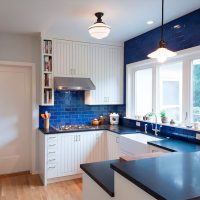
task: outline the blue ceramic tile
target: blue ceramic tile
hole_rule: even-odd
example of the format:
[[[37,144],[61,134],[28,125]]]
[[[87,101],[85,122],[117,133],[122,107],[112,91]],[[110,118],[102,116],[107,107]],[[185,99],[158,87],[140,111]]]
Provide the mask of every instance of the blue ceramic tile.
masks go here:
[[[111,106],[113,105],[93,106],[89,106],[84,104],[84,92],[80,91],[76,91],[78,92],[55,92],[55,105],[53,106],[40,106],[39,110],[40,114],[45,112],[46,111],[50,112],[53,115],[50,119],[50,124],[53,126],[57,126],[65,124],[89,124],[92,119],[95,118],[99,117],[100,115],[104,115],[108,121],[109,118],[109,116],[108,118],[110,112],[116,112],[120,113],[121,117],[125,115],[125,106],[121,105]],[[43,127],[43,120],[40,116],[39,123],[40,121],[40,127]]]

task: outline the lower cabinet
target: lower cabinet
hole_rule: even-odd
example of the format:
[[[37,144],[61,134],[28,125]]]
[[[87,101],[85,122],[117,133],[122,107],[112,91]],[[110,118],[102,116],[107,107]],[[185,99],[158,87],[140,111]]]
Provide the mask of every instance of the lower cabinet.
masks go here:
[[[75,134],[61,134],[60,136],[61,142],[60,146],[61,152],[60,151],[61,158],[60,167],[61,171],[60,176],[74,175],[75,174],[81,173],[80,168],[80,164],[83,163],[95,162],[105,160],[105,153],[104,148],[105,134],[107,134],[103,131],[92,131],[88,132],[79,132],[81,133],[76,132]]]
[[[107,156],[108,160],[119,159],[120,156],[122,156],[122,154],[120,150],[119,144],[119,140],[120,140],[119,134],[113,133],[114,132],[107,131]]]
[[[39,134],[39,173],[45,186],[48,182],[52,182],[56,178],[60,178],[72,175],[76,175],[81,174],[80,164],[85,163],[95,162],[107,160],[119,159],[119,157],[124,155],[120,148],[119,142],[120,138],[120,135],[109,131],[90,131],[86,132],[82,132],[66,133],[46,135],[42,133]],[[168,152],[168,151],[151,145],[147,145],[148,152]]]
[[[102,161],[107,159],[106,136],[107,135],[106,131],[90,131],[86,132],[65,133],[59,134],[45,135],[42,133],[39,134],[39,171],[41,178],[43,181],[44,185],[46,185],[50,179],[59,178],[66,176],[81,174],[80,164],[85,163]]]

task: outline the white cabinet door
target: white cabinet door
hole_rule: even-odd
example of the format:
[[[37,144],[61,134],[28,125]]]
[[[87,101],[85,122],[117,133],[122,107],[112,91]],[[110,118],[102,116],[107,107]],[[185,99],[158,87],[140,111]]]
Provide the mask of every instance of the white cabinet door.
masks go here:
[[[60,134],[61,140],[61,158],[60,175],[63,176],[75,174],[79,171],[79,164],[81,159],[80,156],[80,143],[78,139],[77,134],[62,134],[61,136]]]
[[[54,60],[53,58],[54,65],[53,63],[54,69],[54,76],[66,76],[70,77],[73,75],[72,62],[72,50],[73,50],[72,46],[72,42],[70,41],[54,39],[53,42],[53,54]]]
[[[81,42],[73,42],[73,61],[72,59],[73,65],[73,70],[72,70],[74,78],[75,77],[80,77],[89,78],[90,76],[88,74],[88,69],[90,64],[91,56],[90,48],[90,44]]]
[[[108,154],[108,158],[109,160],[116,159],[120,159],[118,158],[122,155],[121,154],[119,146],[119,135],[108,131],[107,134],[107,142]]]
[[[105,144],[106,146],[105,139],[105,132],[103,131],[90,131],[86,132],[77,132],[73,134],[69,133],[60,135],[61,140],[60,141],[61,146],[60,150],[61,154],[61,160],[60,158],[61,163],[60,172],[61,176],[76,174],[80,173],[80,164],[105,160]]]
[[[96,144],[94,150],[93,148],[94,152],[93,162],[97,162],[106,160],[107,156],[107,152],[106,139],[107,132],[105,131],[96,131]]]
[[[105,85],[104,96],[106,97],[108,104],[123,104],[123,55],[122,48],[120,47],[115,47],[109,46],[111,47],[107,47],[106,52],[105,59],[106,65],[104,73]]]
[[[85,103],[91,105],[106,105],[123,104],[123,49],[124,48],[120,47],[101,45],[96,45],[92,44],[91,47],[91,63],[88,69],[88,73],[96,87],[96,90],[92,91],[89,91],[85,93]]]
[[[105,58],[106,50],[105,52],[106,47],[103,45],[101,45],[91,44],[91,57],[90,64],[88,69],[88,73],[91,79],[96,87],[96,90],[86,91],[85,94],[85,103],[91,105],[100,105],[107,104],[104,94],[105,84],[104,69],[105,71]]]

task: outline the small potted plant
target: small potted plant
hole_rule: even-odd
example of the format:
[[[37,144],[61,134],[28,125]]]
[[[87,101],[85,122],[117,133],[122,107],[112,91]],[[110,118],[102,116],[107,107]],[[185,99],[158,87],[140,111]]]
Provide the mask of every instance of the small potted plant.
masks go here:
[[[168,120],[167,119],[166,112],[164,110],[160,112],[161,122],[163,123],[167,123]]]

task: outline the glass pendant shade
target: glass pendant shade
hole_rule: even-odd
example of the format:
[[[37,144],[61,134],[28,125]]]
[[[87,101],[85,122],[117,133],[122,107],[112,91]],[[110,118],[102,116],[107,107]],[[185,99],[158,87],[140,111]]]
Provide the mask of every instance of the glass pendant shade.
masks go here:
[[[169,58],[177,55],[178,54],[174,52],[169,50],[165,47],[161,47],[157,49],[157,50],[153,52],[148,55],[149,58],[157,59],[158,62],[162,63],[166,61],[168,57]]]
[[[166,47],[166,42],[164,40],[164,0],[162,0],[162,18],[161,35],[161,39],[159,43],[159,48],[155,51],[149,54],[148,55],[149,58],[157,59],[158,62],[162,63],[166,61],[168,57],[169,58],[177,55],[177,53],[169,50]]]
[[[102,39],[108,36],[110,32],[111,29],[110,26],[106,25],[103,21],[102,23],[102,19],[101,19],[104,14],[101,12],[97,12],[99,13],[95,13],[96,18],[97,16],[97,21],[91,26],[88,28],[89,33],[91,36],[92,37],[98,39]]]
[[[110,32],[111,28],[107,25],[103,23],[95,23],[95,24],[89,27],[88,30],[92,38],[93,37],[97,39],[102,39],[108,36]]]

